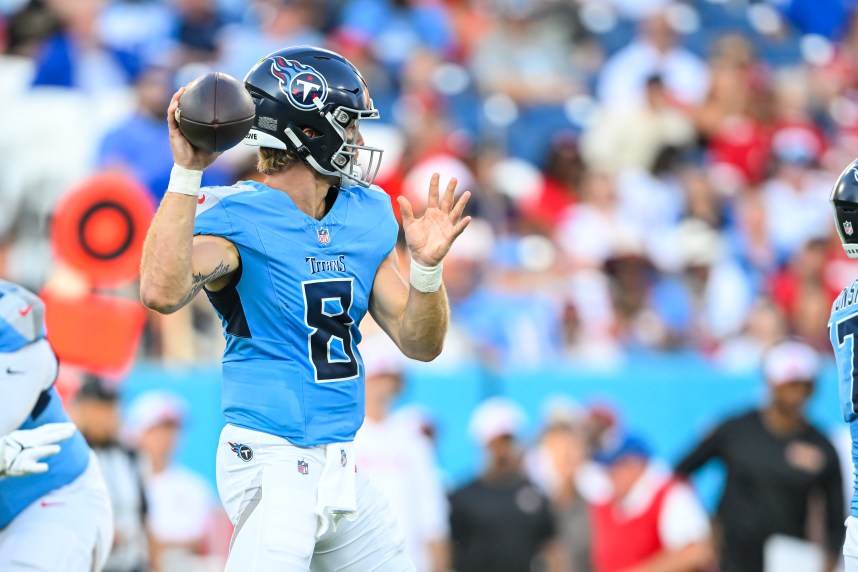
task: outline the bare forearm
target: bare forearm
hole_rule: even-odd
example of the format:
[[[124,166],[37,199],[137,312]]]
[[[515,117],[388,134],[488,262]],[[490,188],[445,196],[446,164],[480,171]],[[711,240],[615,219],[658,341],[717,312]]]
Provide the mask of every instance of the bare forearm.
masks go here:
[[[697,542],[676,550],[666,550],[649,559],[641,565],[634,568],[634,572],[685,572],[706,567],[712,563],[714,558],[713,552],[708,542]]]
[[[449,321],[449,306],[445,290],[443,286],[435,292],[424,293],[419,291],[412,286],[409,290],[408,297],[399,330],[399,338],[400,348],[406,356],[422,361],[430,361],[439,355],[442,349]]]
[[[449,544],[447,540],[428,541],[427,546],[431,562],[430,569],[434,572],[447,572],[451,566],[451,557]]]
[[[202,172],[219,155],[195,149],[185,138],[179,128],[176,116],[181,96],[185,90],[184,86],[173,95],[167,113],[171,149],[175,162],[167,192],[150,227],[145,243],[141,266],[141,300],[146,306],[162,313],[171,313],[185,305],[203,285],[229,273],[229,268],[207,263],[197,265],[203,270],[194,271],[194,222]]]
[[[146,306],[163,313],[168,313],[176,310],[186,303],[195,293],[193,289],[192,263],[194,218],[197,201],[193,196],[167,192],[151,225],[145,241],[141,267],[141,299]]]

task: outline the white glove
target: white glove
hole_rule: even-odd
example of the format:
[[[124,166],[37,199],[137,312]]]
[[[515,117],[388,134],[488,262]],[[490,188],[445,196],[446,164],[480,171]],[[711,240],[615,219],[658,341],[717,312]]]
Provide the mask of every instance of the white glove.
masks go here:
[[[75,424],[68,423],[49,423],[31,430],[16,430],[0,439],[0,477],[16,477],[47,472],[48,468],[47,463],[39,462],[43,458],[58,454],[61,448],[57,443],[68,440],[75,432]]]

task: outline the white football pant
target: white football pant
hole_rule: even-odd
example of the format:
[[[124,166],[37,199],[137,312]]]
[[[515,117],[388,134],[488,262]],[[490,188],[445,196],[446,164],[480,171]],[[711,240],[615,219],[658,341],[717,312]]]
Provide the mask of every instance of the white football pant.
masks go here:
[[[217,456],[217,486],[223,505],[235,527],[225,572],[414,572],[414,566],[404,551],[404,538],[386,501],[359,471],[355,472],[350,444],[304,448],[298,447],[279,437],[227,424],[221,434]],[[318,507],[322,499],[333,498],[329,506],[340,506],[343,490],[355,489],[352,498],[357,510],[350,517],[337,514],[320,516]],[[326,465],[329,470],[326,474],[342,470],[334,487],[318,486]],[[347,510],[348,501],[341,507]]]

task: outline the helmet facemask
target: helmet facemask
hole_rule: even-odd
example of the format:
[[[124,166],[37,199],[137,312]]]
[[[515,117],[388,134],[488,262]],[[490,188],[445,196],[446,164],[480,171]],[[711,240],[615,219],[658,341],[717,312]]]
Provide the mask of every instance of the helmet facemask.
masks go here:
[[[362,186],[371,186],[377,176],[383,155],[383,149],[360,144],[360,120],[379,120],[379,112],[373,108],[370,101],[370,110],[361,110],[343,107],[339,107],[330,112],[323,114],[340,136],[343,142],[338,151],[334,153],[331,162],[334,169],[344,177]]]
[[[379,119],[379,112],[370,105],[370,109],[362,110],[341,106],[325,111],[325,107],[317,97],[314,102],[319,110],[319,114],[329,123],[340,140],[340,145],[330,158],[330,169],[325,167],[309,150],[312,140],[303,133],[299,133],[290,126],[285,129],[285,134],[297,150],[308,149],[304,154],[299,151],[299,156],[318,172],[327,175],[345,178],[361,186],[368,187],[373,183],[378,173],[384,150],[359,143],[361,121]]]

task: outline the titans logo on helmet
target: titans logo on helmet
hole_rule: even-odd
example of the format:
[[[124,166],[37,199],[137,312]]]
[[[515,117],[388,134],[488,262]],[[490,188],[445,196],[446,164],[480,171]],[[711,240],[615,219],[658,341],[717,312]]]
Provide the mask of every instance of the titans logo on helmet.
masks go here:
[[[328,93],[328,87],[326,79],[312,67],[276,55],[271,60],[271,72],[279,81],[279,87],[293,105],[299,109],[308,110],[317,108],[314,101],[317,97],[324,104]]]

